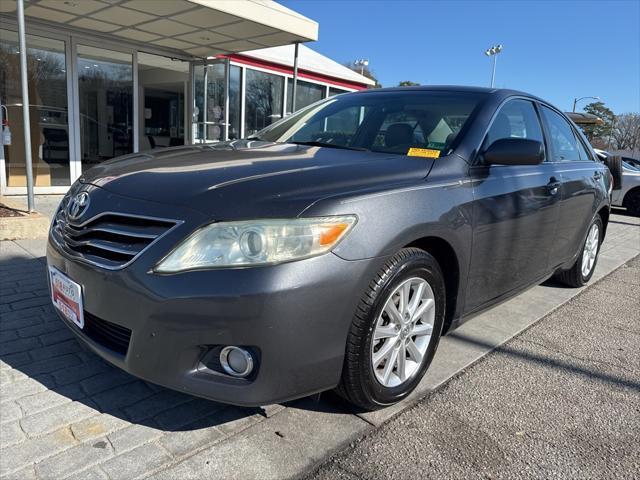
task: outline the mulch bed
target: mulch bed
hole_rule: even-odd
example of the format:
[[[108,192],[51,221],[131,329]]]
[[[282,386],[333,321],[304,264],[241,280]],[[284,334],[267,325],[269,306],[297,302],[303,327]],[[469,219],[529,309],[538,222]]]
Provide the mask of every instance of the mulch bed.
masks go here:
[[[24,215],[21,211],[5,206],[7,205],[0,204],[0,217],[19,217]]]

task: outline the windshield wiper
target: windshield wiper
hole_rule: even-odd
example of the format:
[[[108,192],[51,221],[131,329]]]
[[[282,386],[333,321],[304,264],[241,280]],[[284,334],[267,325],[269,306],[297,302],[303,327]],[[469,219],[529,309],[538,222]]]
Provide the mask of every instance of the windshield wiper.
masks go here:
[[[333,148],[340,149],[345,149],[359,151],[370,151],[366,148],[345,146],[326,142],[314,141],[290,141],[286,143],[296,144],[297,145],[312,146]]]

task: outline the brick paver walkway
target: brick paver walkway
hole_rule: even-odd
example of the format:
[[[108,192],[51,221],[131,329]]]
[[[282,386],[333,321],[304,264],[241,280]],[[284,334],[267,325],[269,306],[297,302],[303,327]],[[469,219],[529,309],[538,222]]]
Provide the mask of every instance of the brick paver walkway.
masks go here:
[[[0,359],[0,478],[21,480],[30,478],[59,479],[75,474],[72,478],[90,479],[95,478],[132,479],[179,461],[264,419],[282,407],[274,406],[267,409],[241,409],[189,396],[141,381],[109,365],[93,354],[84,351],[65,325],[58,319],[50,303],[43,258],[35,258],[13,242],[2,242],[0,257],[1,278],[0,283]]]

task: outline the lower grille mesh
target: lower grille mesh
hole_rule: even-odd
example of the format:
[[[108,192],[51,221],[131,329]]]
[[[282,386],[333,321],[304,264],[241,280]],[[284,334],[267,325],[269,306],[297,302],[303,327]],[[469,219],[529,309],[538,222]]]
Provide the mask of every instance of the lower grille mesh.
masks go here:
[[[131,335],[131,330],[125,327],[109,322],[91,314],[84,310],[84,319],[85,323],[82,333],[95,342],[113,351],[122,355],[126,355],[129,346]]]

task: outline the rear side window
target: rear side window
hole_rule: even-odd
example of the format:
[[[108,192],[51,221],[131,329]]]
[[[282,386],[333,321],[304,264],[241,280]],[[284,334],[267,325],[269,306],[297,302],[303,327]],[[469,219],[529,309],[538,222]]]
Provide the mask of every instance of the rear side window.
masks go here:
[[[570,124],[559,114],[546,106],[542,106],[542,111],[543,117],[548,127],[550,135],[550,142],[553,153],[553,161],[577,161],[590,159],[584,147],[578,140]]]
[[[580,138],[579,133],[576,132],[575,134],[577,142],[578,150],[582,161],[594,161],[593,157],[589,153],[583,142]]]
[[[520,99],[516,99],[508,102],[502,107],[496,116],[487,134],[484,146],[488,147],[497,140],[505,138],[523,138],[543,142],[544,140],[539,120],[534,107],[530,101]]]

